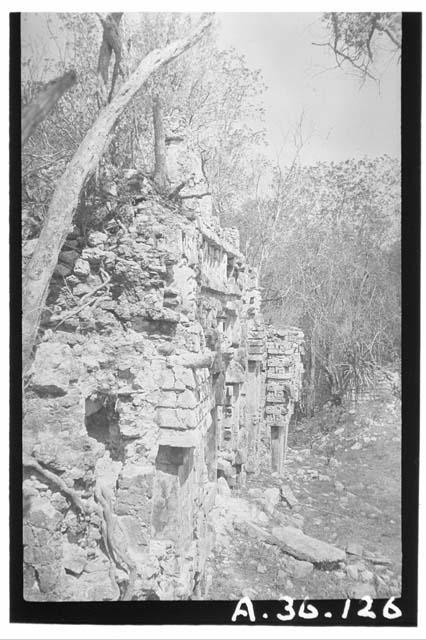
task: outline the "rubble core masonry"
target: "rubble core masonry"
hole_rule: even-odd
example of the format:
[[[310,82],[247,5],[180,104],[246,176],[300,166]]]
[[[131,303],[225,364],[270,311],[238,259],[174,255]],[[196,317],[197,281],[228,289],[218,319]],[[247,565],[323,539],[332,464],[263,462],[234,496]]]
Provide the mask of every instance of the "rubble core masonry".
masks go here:
[[[126,224],[110,220],[106,228],[83,235],[74,226],[63,248],[51,285],[31,373],[24,396],[24,598],[33,601],[66,601],[186,599],[205,595],[204,567],[214,541],[210,513],[215,501],[217,479],[223,477],[232,489],[244,484],[247,473],[256,473],[267,446],[272,471],[283,471],[288,426],[301,389],[303,333],[294,327],[278,330],[264,324],[256,271],[248,266],[239,248],[238,231],[221,227],[214,214],[198,156],[190,151],[178,135],[168,139],[168,175],[172,190],[186,181],[177,204],[143,188],[126,207]]]

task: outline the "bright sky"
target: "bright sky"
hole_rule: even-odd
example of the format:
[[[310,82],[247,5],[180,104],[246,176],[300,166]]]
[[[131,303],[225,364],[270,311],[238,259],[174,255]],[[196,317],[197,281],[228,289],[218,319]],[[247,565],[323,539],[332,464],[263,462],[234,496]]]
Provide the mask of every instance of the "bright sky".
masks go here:
[[[273,158],[282,147],[286,134],[290,133],[304,111],[305,132],[309,139],[302,150],[301,160],[309,164],[318,160],[338,160],[366,155],[373,156],[387,154],[400,157],[400,67],[387,56],[383,60],[383,70],[387,67],[380,79],[380,86],[369,80],[360,89],[360,81],[351,75],[349,67],[346,73],[340,69],[325,70],[336,65],[331,52],[324,47],[313,46],[311,42],[323,42],[327,39],[318,13],[221,13],[220,18],[220,44],[225,47],[232,46],[245,55],[250,67],[261,69],[268,89],[265,96],[266,122],[270,147],[269,152]],[[286,154],[291,155],[292,151],[287,144],[280,159],[285,162]]]
[[[319,13],[219,13],[219,45],[224,48],[233,47],[246,56],[249,67],[261,70],[268,89],[265,94],[267,136],[269,144],[267,152],[274,161],[279,157],[282,164],[292,160],[294,153],[291,136],[303,112],[303,134],[306,139],[301,155],[302,162],[310,163],[320,160],[339,160],[367,155],[374,156],[386,153],[393,156],[400,156],[400,67],[386,55],[382,58],[380,85],[369,80],[361,88],[359,79],[353,76],[350,69],[331,68],[336,64],[330,50],[312,45],[312,42],[325,42],[326,36]],[[35,40],[49,51],[49,55],[57,55],[56,46],[46,29],[44,14],[32,14],[23,18],[23,38]]]

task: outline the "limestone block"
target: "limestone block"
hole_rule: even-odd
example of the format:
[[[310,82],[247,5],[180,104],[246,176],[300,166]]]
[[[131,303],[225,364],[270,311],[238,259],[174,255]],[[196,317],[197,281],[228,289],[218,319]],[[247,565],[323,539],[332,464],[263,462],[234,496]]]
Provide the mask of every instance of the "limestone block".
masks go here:
[[[203,353],[195,354],[190,354],[188,353],[169,357],[168,360],[172,366],[180,365],[186,367],[194,369],[207,368],[211,367],[214,359],[214,354],[211,350],[207,350]]]
[[[80,254],[76,251],[73,250],[69,251],[61,251],[59,258],[60,261],[65,264],[72,267],[77,259],[78,259]]]
[[[175,372],[176,383],[179,383],[185,387],[187,387],[192,390],[196,388],[197,384],[195,380],[194,374],[192,370],[186,367],[180,366],[176,366],[173,368],[174,374]]]
[[[71,392],[61,396],[38,398],[40,397],[34,397],[27,400],[24,422],[25,427],[24,431],[26,440],[38,439],[41,433],[49,434],[51,438],[57,439],[62,434],[72,433],[75,437],[86,433],[84,422],[84,403],[82,397],[77,389],[73,389]]]
[[[37,349],[33,367],[33,387],[38,391],[55,395],[64,395],[68,392],[71,381],[75,381],[78,377],[79,373],[79,368],[71,349],[68,345],[54,342],[45,342],[40,344]]]
[[[62,518],[62,514],[56,510],[47,498],[34,498],[31,503],[31,508],[26,517],[27,523],[33,526],[53,532]]]
[[[346,556],[344,551],[332,545],[306,535],[298,529],[291,527],[273,527],[272,534],[282,548],[289,554],[300,560],[305,560],[317,564],[332,564],[345,560]]]
[[[43,566],[38,566],[37,569],[38,584],[41,592],[46,593],[52,592],[57,584],[61,574],[63,570],[59,562],[55,562],[51,564]]]
[[[193,409],[198,406],[198,400],[193,392],[188,389],[184,389],[186,390],[182,393],[178,394],[177,399],[177,407],[185,409]]]
[[[235,470],[234,469],[231,463],[227,460],[223,459],[219,459],[217,463],[217,469],[223,472],[225,476],[231,476],[233,475]]]
[[[147,552],[150,534],[150,527],[152,511],[152,501],[149,499],[149,507],[142,510],[135,508],[131,515],[122,515],[124,503],[120,503],[116,512],[119,516],[117,519],[119,529],[122,533],[123,541],[123,547],[126,546],[129,553],[135,560],[139,560],[138,565],[140,565],[140,560],[143,560],[142,568],[147,564]],[[143,494],[140,494],[142,499],[143,501]]]
[[[359,580],[358,579],[358,567],[355,565],[348,565],[346,568],[346,572],[349,578],[350,578],[355,581]]]
[[[132,516],[135,524],[140,528],[142,522],[148,526],[150,522],[152,511],[152,499],[155,467],[148,465],[134,465],[128,462],[124,467],[121,476],[118,478],[115,508],[115,512],[120,516]],[[146,544],[146,537],[144,534],[138,543],[142,544]],[[131,530],[133,525],[129,525]]]
[[[355,555],[362,557],[363,553],[363,547],[361,544],[354,542],[348,542],[347,546],[346,547],[346,552],[350,554]]]
[[[83,571],[87,563],[87,558],[86,551],[79,546],[79,545],[67,542],[63,542],[63,560],[62,562],[64,569],[76,575],[80,575]]]
[[[167,391],[163,390],[159,395],[158,404],[159,407],[168,408],[175,408],[177,405],[177,395],[175,391]],[[183,394],[179,394],[179,397]]]
[[[73,295],[77,297],[79,297],[87,294],[91,292],[93,288],[86,284],[82,283],[81,283],[77,285],[77,286],[73,288]]]
[[[280,492],[278,488],[267,488],[263,493],[263,500],[265,504],[266,509],[269,514],[273,512],[280,499]]]
[[[156,429],[154,420],[155,414],[155,410],[149,411],[149,405],[145,404],[138,407],[131,406],[134,412],[128,411],[120,413],[119,425],[120,433],[127,438],[148,437],[156,434]]]
[[[106,234],[99,231],[92,231],[89,235],[87,239],[87,243],[89,247],[94,247],[103,246],[104,244],[107,240],[108,239]]]
[[[192,429],[196,428],[199,422],[199,418],[196,411],[193,409],[177,409],[177,413],[182,424],[183,428]]]
[[[161,388],[165,391],[170,390],[174,390],[175,386],[175,378],[172,369],[164,369],[161,373],[159,379],[159,384]]]
[[[168,539],[177,542],[182,534],[180,523],[181,513],[179,502],[179,480],[177,474],[168,473],[161,471],[157,471],[154,488],[153,499],[152,526],[156,537]]]
[[[159,408],[157,411],[157,422],[161,428],[174,429],[185,429],[186,427],[181,421],[179,417],[176,409],[168,408]]]
[[[174,447],[200,447],[202,440],[202,434],[200,430],[180,431],[169,429],[162,429],[160,432],[159,444],[162,445]]]

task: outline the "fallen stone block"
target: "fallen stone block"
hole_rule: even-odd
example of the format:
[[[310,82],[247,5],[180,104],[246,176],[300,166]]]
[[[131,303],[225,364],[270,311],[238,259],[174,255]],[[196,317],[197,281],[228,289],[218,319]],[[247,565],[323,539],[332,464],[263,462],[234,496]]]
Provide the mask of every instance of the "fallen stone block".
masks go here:
[[[82,278],[87,278],[90,274],[90,263],[85,260],[81,258],[77,258],[74,265],[74,274],[79,277]]]
[[[89,235],[87,239],[87,243],[89,247],[93,247],[97,246],[102,245],[106,242],[108,238],[106,234],[98,231],[94,231],[89,234]]]
[[[274,510],[280,499],[280,492],[278,488],[267,488],[263,493],[263,502],[268,513],[272,514]]]
[[[344,560],[346,557],[345,551],[319,540],[306,535],[298,529],[291,527],[274,527],[272,530],[272,535],[278,545],[287,553],[300,560],[305,560],[317,564],[333,564]]]
[[[76,575],[80,575],[83,571],[87,563],[86,553],[81,547],[76,544],[70,543],[63,543],[63,565],[66,570]]]
[[[355,565],[348,565],[346,569],[346,572],[349,578],[356,581],[358,580],[358,567]]]
[[[287,566],[287,570],[290,576],[297,579],[305,578],[312,573],[314,566],[312,562],[301,560],[297,560],[293,559]]]

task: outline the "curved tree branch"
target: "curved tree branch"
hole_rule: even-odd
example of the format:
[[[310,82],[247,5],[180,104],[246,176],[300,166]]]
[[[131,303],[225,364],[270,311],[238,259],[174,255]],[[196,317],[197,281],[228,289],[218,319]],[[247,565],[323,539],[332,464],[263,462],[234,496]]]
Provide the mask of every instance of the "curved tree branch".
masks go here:
[[[171,43],[164,48],[151,51],[139,64],[135,71],[121,86],[111,103],[102,110],[94,124],[87,133],[58,183],[52,197],[36,248],[26,268],[23,286],[23,314],[22,325],[23,347],[23,371],[25,372],[28,367],[51,277],[56,266],[60,249],[65,240],[85,182],[95,169],[108,144],[111,130],[131,99],[155,71],[180,55],[199,41],[210,27],[212,23],[212,14],[205,14],[187,36]]]

